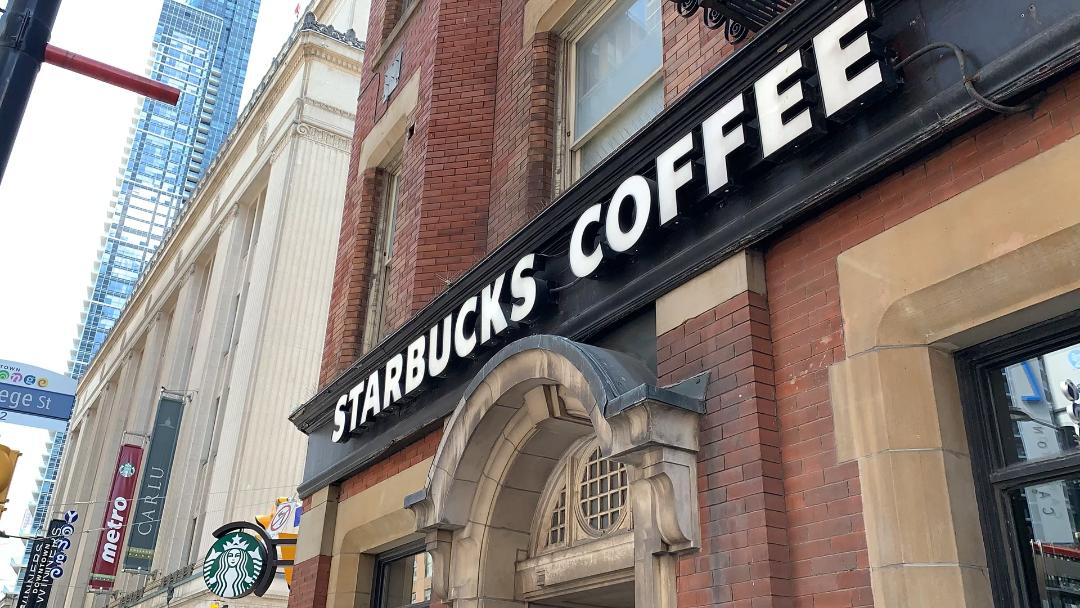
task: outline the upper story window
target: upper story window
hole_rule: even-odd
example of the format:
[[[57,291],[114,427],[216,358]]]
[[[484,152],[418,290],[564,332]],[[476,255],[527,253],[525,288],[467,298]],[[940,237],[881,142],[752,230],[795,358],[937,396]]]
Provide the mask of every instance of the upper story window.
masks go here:
[[[569,141],[568,152],[563,161],[569,165],[571,180],[589,171],[663,109],[661,10],[661,0],[618,0],[595,11],[587,10],[567,29],[565,103],[564,122]]]
[[[393,251],[399,193],[400,171],[395,168],[387,172],[381,203],[381,211],[379,215],[379,225],[376,236],[376,244],[373,259],[373,268],[369,298],[369,304],[364,337],[364,352],[368,351],[380,341],[385,333],[385,312],[390,274],[393,258]]]

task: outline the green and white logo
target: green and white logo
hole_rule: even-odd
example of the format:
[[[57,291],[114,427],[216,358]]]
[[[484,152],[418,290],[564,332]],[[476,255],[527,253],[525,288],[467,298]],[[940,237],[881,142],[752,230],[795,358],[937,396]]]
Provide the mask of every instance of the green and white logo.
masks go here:
[[[203,579],[208,589],[217,596],[230,599],[246,596],[253,590],[259,577],[266,565],[266,552],[261,543],[251,535],[241,532],[232,532],[221,537],[211,547],[204,558],[203,569]]]
[[[135,466],[129,462],[122,465],[119,469],[119,474],[124,478],[128,478],[132,477],[135,473]]]

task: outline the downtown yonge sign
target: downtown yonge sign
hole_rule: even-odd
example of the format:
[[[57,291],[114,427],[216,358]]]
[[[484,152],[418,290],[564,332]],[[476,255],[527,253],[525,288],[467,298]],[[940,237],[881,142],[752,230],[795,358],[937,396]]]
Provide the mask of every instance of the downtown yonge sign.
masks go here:
[[[608,201],[593,204],[578,217],[570,236],[568,254],[571,273],[578,279],[599,276],[606,261],[634,254],[648,232],[664,228],[681,215],[683,202],[688,210],[697,203],[722,201],[748,163],[741,162],[754,155],[768,162],[825,134],[830,122],[840,123],[896,87],[896,76],[884,56],[884,45],[869,35],[876,24],[871,5],[865,0],[847,10],[812,38],[811,50],[795,49],[752,85],[752,102],[748,90],[723,101],[717,110],[655,157],[655,179],[635,174],[624,179]],[[332,441],[343,442],[379,415],[410,398],[435,378],[444,377],[456,361],[474,358],[481,349],[543,313],[553,301],[549,284],[543,279],[543,257],[531,252],[429,329],[338,398],[334,408]],[[706,200],[682,200],[692,185],[703,186]],[[807,80],[816,74],[818,89],[809,88]]]

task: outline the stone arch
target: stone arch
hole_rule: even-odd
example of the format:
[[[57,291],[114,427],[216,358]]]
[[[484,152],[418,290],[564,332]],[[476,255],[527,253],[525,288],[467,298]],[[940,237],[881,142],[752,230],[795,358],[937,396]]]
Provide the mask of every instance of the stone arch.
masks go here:
[[[522,601],[515,566],[530,546],[533,517],[549,475],[567,449],[581,438],[594,433],[604,455],[637,468],[638,477],[631,489],[633,509],[657,515],[636,520],[632,550],[611,567],[633,572],[639,604],[645,596],[674,599],[674,570],[660,577],[650,575],[654,560],[674,560],[676,553],[696,549],[700,543],[696,504],[696,455],[704,379],[699,377],[671,389],[655,387],[656,377],[640,363],[624,354],[545,335],[520,339],[497,352],[467,387],[457,409],[447,422],[441,442],[428,473],[425,488],[406,501],[416,515],[418,530],[425,533],[434,559],[433,596],[465,605]],[[636,566],[637,555],[645,556],[645,567]]]

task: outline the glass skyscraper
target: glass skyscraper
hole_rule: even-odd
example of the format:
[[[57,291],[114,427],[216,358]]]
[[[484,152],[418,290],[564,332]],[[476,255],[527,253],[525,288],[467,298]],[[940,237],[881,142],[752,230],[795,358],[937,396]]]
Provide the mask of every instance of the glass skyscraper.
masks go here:
[[[150,77],[178,88],[183,92],[176,107],[145,98],[135,118],[129,144],[110,214],[108,227],[70,366],[70,375],[79,380],[118,319],[139,278],[236,121],[260,0],[164,0],[154,39]]]

